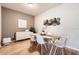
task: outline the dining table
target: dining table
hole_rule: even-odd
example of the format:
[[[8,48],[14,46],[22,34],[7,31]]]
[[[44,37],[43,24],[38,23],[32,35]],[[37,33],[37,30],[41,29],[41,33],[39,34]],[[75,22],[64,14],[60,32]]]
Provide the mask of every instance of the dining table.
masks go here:
[[[49,52],[49,55],[51,55],[53,47],[54,47],[55,43],[56,40],[60,40],[62,37],[63,36],[55,35],[49,35],[43,34],[45,35],[38,33],[33,33],[32,36],[34,36],[34,37],[38,35],[40,35],[45,39],[52,42],[49,43],[53,42],[52,43],[52,44],[51,48]]]
[[[49,35],[43,34],[45,35],[38,33],[33,33],[32,36],[41,35],[42,37],[47,39],[48,40],[56,41],[54,40],[60,40],[61,37],[62,39],[62,36],[56,35]]]

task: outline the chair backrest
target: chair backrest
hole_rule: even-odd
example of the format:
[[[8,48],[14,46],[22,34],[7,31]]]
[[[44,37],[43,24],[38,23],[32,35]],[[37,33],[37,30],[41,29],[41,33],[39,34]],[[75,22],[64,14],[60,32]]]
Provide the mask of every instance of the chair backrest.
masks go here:
[[[44,44],[45,43],[43,37],[41,35],[37,35],[36,38],[37,43],[40,44]]]
[[[67,39],[68,38],[61,38],[60,40],[56,40],[55,43],[56,46],[61,47],[66,47]]]
[[[35,36],[31,36],[31,41],[36,41]]]

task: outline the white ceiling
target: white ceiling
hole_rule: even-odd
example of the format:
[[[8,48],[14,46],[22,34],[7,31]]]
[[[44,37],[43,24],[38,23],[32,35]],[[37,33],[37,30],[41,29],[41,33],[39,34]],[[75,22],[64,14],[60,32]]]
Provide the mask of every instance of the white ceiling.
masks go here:
[[[26,2],[26,4],[24,3],[3,3],[2,6],[7,8],[11,9],[25,13],[31,15],[35,16],[48,10],[49,9],[53,8],[61,4],[62,3],[37,3],[32,5],[34,6],[30,7],[29,6]]]

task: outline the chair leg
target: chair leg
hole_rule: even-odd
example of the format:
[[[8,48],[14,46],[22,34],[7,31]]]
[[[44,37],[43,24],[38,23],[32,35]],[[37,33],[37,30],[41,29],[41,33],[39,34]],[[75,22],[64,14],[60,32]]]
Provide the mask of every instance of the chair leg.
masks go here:
[[[57,47],[56,47],[54,52],[53,55],[55,55],[57,50]]]
[[[53,48],[53,44],[49,53],[49,55],[51,55]]]
[[[41,45],[41,56],[42,54],[42,43]]]
[[[62,55],[64,55],[64,48],[60,49],[62,50]]]
[[[44,46],[47,52],[47,50],[46,45],[44,43]]]
[[[36,47],[36,50],[39,45],[38,43]]]
[[[50,47],[50,40],[47,45],[48,50]]]

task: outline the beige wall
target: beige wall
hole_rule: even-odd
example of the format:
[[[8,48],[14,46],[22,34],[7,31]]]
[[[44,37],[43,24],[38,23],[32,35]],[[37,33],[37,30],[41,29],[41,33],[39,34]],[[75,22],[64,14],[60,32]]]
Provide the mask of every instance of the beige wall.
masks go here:
[[[0,43],[1,41],[1,4],[0,6]]]
[[[27,20],[27,26],[28,30],[31,26],[34,26],[34,16],[29,15],[16,11],[5,8],[2,8],[2,28],[3,32],[2,30],[2,36],[5,37],[10,37],[8,36],[13,37],[15,32],[17,31],[26,30],[24,29],[18,29],[18,27],[17,23],[18,19],[23,19]]]

